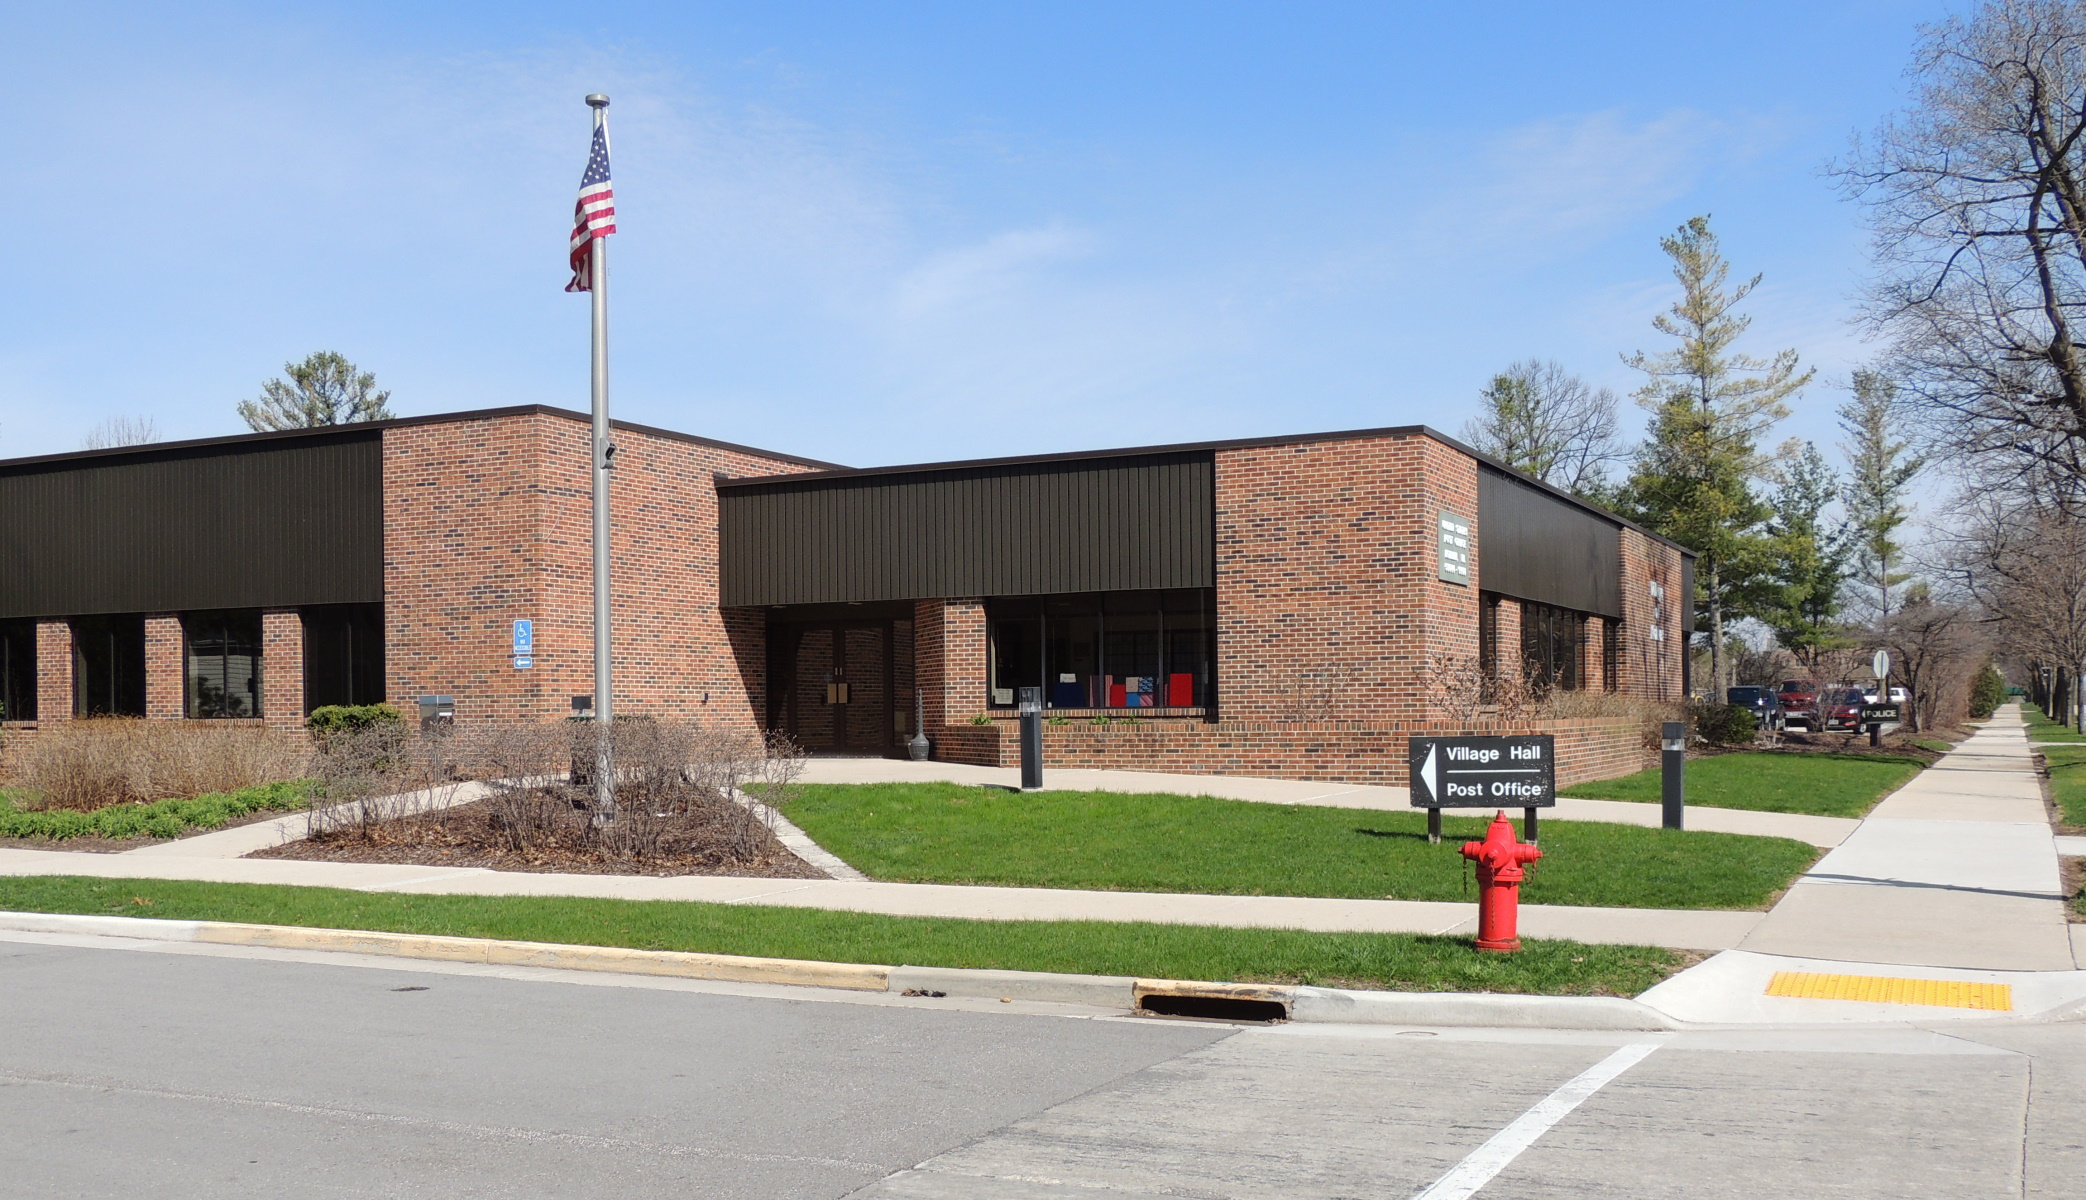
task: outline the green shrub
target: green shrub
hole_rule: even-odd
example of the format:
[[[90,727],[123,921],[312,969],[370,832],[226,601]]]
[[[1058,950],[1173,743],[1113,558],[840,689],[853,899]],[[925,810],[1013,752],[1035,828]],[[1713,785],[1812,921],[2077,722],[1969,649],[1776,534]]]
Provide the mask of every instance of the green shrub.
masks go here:
[[[1696,733],[1711,744],[1724,746],[1745,744],[1753,741],[1758,725],[1756,714],[1749,708],[1719,703],[1704,703],[1692,706],[1691,715]]]
[[[1969,715],[1975,719],[1989,718],[2000,705],[2006,702],[2008,690],[2005,680],[1993,664],[1988,662],[1973,683],[1969,701]]]
[[[94,836],[119,839],[142,836],[173,838],[192,828],[216,829],[231,820],[258,812],[295,810],[306,806],[315,789],[310,781],[299,780],[274,783],[188,799],[166,800],[148,804],[116,804],[85,812],[68,809],[17,810],[5,797],[0,797],[0,837],[42,837],[54,839]]]
[[[398,708],[386,703],[367,705],[330,705],[316,708],[306,720],[306,729],[319,733],[347,731],[358,731],[381,724],[397,724],[404,720]]]

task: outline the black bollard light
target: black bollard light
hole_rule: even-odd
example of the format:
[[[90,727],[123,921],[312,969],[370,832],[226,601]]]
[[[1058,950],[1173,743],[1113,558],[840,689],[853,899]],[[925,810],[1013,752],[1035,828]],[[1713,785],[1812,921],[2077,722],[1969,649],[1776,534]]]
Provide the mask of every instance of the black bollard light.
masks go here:
[[[1686,725],[1679,722],[1662,723],[1662,823],[1665,828],[1679,830],[1683,828],[1684,799],[1684,772],[1686,741]]]
[[[1021,790],[1025,792],[1039,791],[1042,787],[1042,689],[1038,687],[1023,687],[1018,689],[1018,709],[1020,728],[1021,760]]]

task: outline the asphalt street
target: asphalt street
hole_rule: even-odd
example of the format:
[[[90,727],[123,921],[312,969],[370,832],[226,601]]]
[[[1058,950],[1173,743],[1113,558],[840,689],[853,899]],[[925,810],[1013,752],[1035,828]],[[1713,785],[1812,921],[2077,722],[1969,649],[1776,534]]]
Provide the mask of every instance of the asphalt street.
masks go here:
[[[1310,1026],[1247,1028],[978,1001],[915,999],[49,935],[6,934],[0,957],[0,1196],[537,1197],[1215,1198],[1534,1197],[2075,1197],[2086,1193],[2086,1029],[2076,1025],[1642,1035]]]

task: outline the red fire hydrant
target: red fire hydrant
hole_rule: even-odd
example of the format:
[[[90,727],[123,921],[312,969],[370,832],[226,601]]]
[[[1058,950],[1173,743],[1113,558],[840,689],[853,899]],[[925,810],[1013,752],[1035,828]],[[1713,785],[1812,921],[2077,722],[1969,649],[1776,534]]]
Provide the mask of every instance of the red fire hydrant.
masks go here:
[[[1501,810],[1490,825],[1485,840],[1466,842],[1460,851],[1464,857],[1477,863],[1476,871],[1480,893],[1480,917],[1476,948],[1481,951],[1510,952],[1521,949],[1517,928],[1519,886],[1525,878],[1524,865],[1540,858],[1543,854],[1536,846],[1519,843],[1511,824]]]

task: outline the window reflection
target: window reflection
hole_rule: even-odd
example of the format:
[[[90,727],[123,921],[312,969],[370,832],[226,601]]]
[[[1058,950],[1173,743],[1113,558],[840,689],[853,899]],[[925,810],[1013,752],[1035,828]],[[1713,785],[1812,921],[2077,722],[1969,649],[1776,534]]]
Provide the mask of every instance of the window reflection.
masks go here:
[[[186,647],[186,715],[192,718],[253,718],[261,716],[261,681],[262,659],[261,615],[256,611],[189,613],[182,617]]]
[[[1146,709],[1209,707],[1215,701],[1214,589],[1188,589],[995,598],[987,600],[989,705],[1012,708],[1021,687],[1042,687],[1046,707],[1072,709]]]

